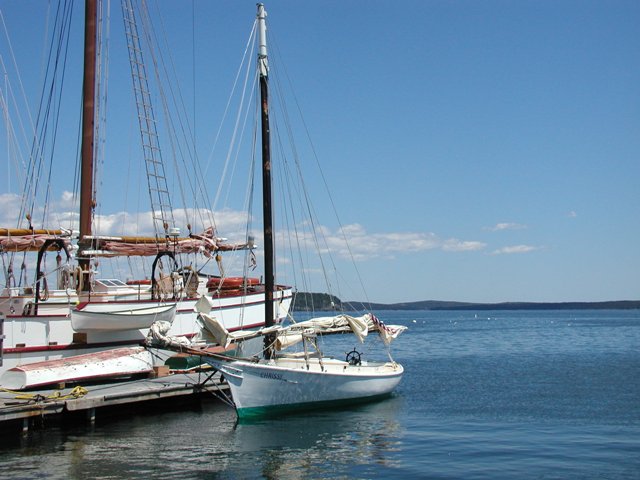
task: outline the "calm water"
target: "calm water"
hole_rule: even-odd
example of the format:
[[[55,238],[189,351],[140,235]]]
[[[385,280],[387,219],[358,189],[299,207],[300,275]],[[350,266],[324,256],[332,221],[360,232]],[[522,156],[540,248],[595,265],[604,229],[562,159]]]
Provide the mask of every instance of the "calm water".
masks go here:
[[[410,328],[393,349],[394,358],[405,366],[406,374],[396,395],[388,400],[343,410],[325,411],[237,425],[233,409],[213,401],[182,411],[165,411],[98,421],[97,426],[52,427],[0,448],[0,478],[79,478],[281,478],[286,479],[345,478],[590,479],[640,478],[640,311],[539,311],[521,312],[377,312],[386,323],[407,324]],[[338,339],[344,352],[353,348],[353,340]]]

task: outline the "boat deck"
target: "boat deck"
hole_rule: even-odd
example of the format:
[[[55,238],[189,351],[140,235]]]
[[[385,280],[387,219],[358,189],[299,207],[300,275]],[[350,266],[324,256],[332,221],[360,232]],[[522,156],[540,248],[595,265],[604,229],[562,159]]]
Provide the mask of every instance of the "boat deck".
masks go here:
[[[205,393],[214,394],[228,391],[228,386],[220,382],[219,373],[210,378],[211,372],[201,372],[177,373],[155,378],[145,378],[114,383],[90,385],[85,387],[73,387],[23,392],[0,390],[0,427],[5,428],[15,422],[25,433],[37,418],[55,416],[62,418],[66,415],[86,412],[87,422],[95,422],[96,413],[102,408],[180,397],[193,396]]]

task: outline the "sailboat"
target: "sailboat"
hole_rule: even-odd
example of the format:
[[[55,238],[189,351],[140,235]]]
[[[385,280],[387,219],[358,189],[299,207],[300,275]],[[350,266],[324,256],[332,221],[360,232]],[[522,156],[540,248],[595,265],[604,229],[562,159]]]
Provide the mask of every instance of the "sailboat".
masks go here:
[[[320,337],[341,333],[351,333],[363,342],[370,332],[377,332],[387,346],[407,327],[386,325],[371,313],[357,317],[346,314],[316,318],[296,323],[290,319],[290,325],[277,324],[273,318],[272,296],[267,295],[264,327],[253,331],[230,332],[212,316],[201,312],[200,316],[220,346],[239,344],[253,338],[263,338],[263,351],[261,355],[250,358],[233,357],[211,351],[206,346],[177,347],[181,351],[198,356],[221,372],[230,387],[233,402],[239,419],[277,414],[294,410],[325,407],[331,405],[369,401],[390,395],[400,382],[404,372],[403,367],[389,356],[388,361],[376,362],[363,360],[360,352],[354,349],[343,359],[325,356],[319,342]],[[258,40],[258,69],[261,113],[263,204],[263,225],[265,256],[265,281],[268,293],[274,290],[269,286],[274,284],[274,237],[271,184],[271,171],[267,40],[266,31],[266,12],[263,4],[258,4],[257,20]],[[305,347],[302,352],[286,353],[294,343]]]
[[[150,189],[156,235],[151,237],[129,236],[104,236],[95,233],[92,224],[96,201],[93,181],[97,151],[95,133],[98,114],[96,110],[96,40],[99,15],[98,0],[85,0],[85,31],[79,232],[60,229],[41,229],[33,227],[29,213],[27,228],[0,228],[0,254],[9,256],[19,252],[37,253],[35,282],[16,286],[9,271],[6,284],[0,295],[0,319],[4,329],[0,336],[0,373],[20,364],[46,361],[143,343],[154,320],[170,320],[170,334],[192,338],[204,334],[197,310],[214,314],[232,331],[264,326],[265,298],[271,299],[272,317],[279,321],[287,315],[292,296],[291,287],[266,283],[257,278],[228,276],[221,270],[219,275],[207,274],[188,264],[179,265],[179,255],[202,254],[217,260],[221,252],[242,250],[251,251],[256,247],[251,239],[235,244],[227,244],[212,227],[195,234],[187,224],[188,236],[182,237],[172,218],[162,161],[157,156],[158,147],[149,92],[145,82],[144,63],[141,57],[133,3],[129,0],[122,1],[129,46],[132,74],[139,112],[147,177],[156,182]],[[128,282],[115,278],[98,278],[92,263],[96,258],[139,256],[154,257],[149,280]],[[57,253],[57,264],[53,274],[57,279],[57,288],[48,286],[51,273],[44,270],[44,259],[49,251]],[[157,362],[162,363],[170,351],[155,357]]]

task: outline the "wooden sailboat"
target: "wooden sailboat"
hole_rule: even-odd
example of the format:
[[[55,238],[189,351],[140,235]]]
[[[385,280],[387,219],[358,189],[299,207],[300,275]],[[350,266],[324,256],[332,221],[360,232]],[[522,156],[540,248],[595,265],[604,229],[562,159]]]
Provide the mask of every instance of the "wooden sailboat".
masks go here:
[[[267,294],[264,328],[253,333],[243,332],[239,336],[230,333],[211,316],[202,315],[220,344],[225,345],[231,342],[241,342],[253,336],[264,337],[263,357],[259,359],[234,358],[210,353],[205,349],[189,349],[190,354],[198,355],[222,372],[230,387],[237,414],[242,418],[275,414],[303,408],[317,408],[331,405],[366,401],[390,395],[403,376],[403,367],[394,361],[372,362],[363,361],[355,350],[343,360],[324,356],[316,341],[319,335],[330,333],[351,332],[363,339],[369,331],[377,331],[388,343],[406,328],[397,326],[386,326],[371,314],[358,318],[346,315],[330,318],[313,319],[286,327],[278,326],[272,319],[274,298]],[[270,140],[266,14],[263,4],[258,4],[257,18],[259,35],[258,68],[261,102],[262,157],[263,185],[263,220],[265,252],[265,283],[269,293],[274,282],[273,215],[271,205],[271,173]],[[305,345],[304,351],[298,354],[288,354],[280,350],[297,340]]]
[[[17,287],[8,282],[0,297],[0,314],[4,321],[4,340],[0,345],[0,372],[19,364],[49,360],[129,345],[136,345],[144,340],[149,330],[145,320],[138,323],[132,321],[142,319],[142,315],[129,315],[126,322],[105,323],[105,316],[112,312],[111,319],[125,319],[119,312],[142,312],[146,309],[170,310],[175,313],[170,334],[194,337],[200,334],[201,326],[197,319],[196,304],[205,297],[208,310],[213,311],[233,331],[262,326],[265,320],[263,312],[266,297],[275,299],[272,316],[276,319],[285,318],[292,296],[291,288],[247,280],[233,289],[212,287],[211,280],[218,277],[218,284],[224,284],[224,274],[214,277],[178,262],[179,255],[202,253],[215,258],[220,252],[254,249],[253,241],[228,245],[210,228],[199,234],[190,231],[188,236],[181,237],[174,223],[168,220],[166,198],[152,198],[152,212],[166,212],[153,219],[158,226],[155,237],[102,236],[94,232],[92,220],[96,203],[94,178],[96,77],[95,64],[98,9],[98,0],[85,0],[85,49],[83,99],[83,126],[81,156],[80,227],[79,235],[65,230],[14,229],[0,229],[0,254],[27,251],[38,253],[36,280],[32,285]],[[149,284],[127,284],[119,279],[97,278],[91,267],[93,259],[116,256],[145,256],[154,258]],[[41,259],[50,251],[57,251],[68,265],[56,269],[66,274],[57,289],[47,284],[47,274],[41,266]],[[135,28],[133,3],[126,0],[123,4],[128,28]],[[149,98],[142,98],[138,103],[144,110],[138,117],[152,123]],[[157,152],[155,141],[152,135],[142,141],[147,152]],[[166,275],[159,275],[159,266],[162,262],[171,266]],[[147,173],[150,178],[164,180],[164,172]],[[167,187],[161,185],[153,190],[167,196]],[[144,86],[136,85],[136,91],[148,96]],[[146,164],[160,165],[159,159],[152,157]],[[140,58],[132,58],[132,64],[140,68]],[[73,254],[73,243],[77,243],[78,253]],[[146,77],[138,72],[136,82]],[[132,37],[139,38],[135,31],[129,31]],[[73,320],[82,317],[81,324]]]

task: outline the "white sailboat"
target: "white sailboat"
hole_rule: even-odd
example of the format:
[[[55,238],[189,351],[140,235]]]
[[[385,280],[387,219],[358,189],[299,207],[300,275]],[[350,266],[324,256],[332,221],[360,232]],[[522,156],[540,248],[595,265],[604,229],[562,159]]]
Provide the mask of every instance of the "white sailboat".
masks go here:
[[[219,345],[238,344],[255,337],[264,339],[263,356],[250,358],[235,358],[211,352],[206,346],[201,348],[177,348],[196,355],[222,372],[230,387],[237,414],[241,418],[276,414],[293,410],[324,407],[331,405],[367,401],[390,395],[401,380],[404,368],[389,356],[389,360],[381,362],[364,361],[355,349],[343,360],[325,356],[317,340],[326,334],[349,333],[364,341],[370,331],[379,333],[386,346],[407,327],[401,326],[387,326],[370,313],[356,318],[345,314],[308,320],[283,326],[276,323],[273,318],[272,298],[267,298],[264,328],[251,332],[247,331],[236,333],[230,332],[212,315],[201,314],[202,320]],[[265,254],[265,282],[268,292],[272,290],[267,286],[274,284],[274,245],[271,182],[271,172],[267,50],[266,25],[266,14],[263,4],[258,4],[257,22],[258,38],[258,70],[261,112],[263,183],[263,219]],[[303,344],[304,350],[297,353],[285,353],[293,344]]]
[[[156,235],[151,237],[119,237],[98,235],[93,230],[92,220],[96,204],[93,167],[98,149],[94,138],[98,115],[94,108],[98,100],[95,58],[99,0],[85,0],[85,44],[82,151],[79,233],[61,229],[51,230],[34,228],[30,214],[25,215],[30,225],[25,227],[0,229],[0,254],[8,259],[3,265],[13,265],[13,256],[21,252],[32,252],[38,255],[35,280],[17,285],[11,271],[7,271],[5,287],[0,294],[0,318],[4,327],[0,337],[0,372],[21,364],[46,361],[97,351],[140,344],[149,333],[149,326],[141,314],[146,311],[155,315],[166,308],[172,312],[171,335],[197,337],[201,331],[196,309],[197,302],[205,297],[208,308],[232,331],[263,326],[265,297],[274,297],[273,315],[278,321],[287,315],[292,296],[291,287],[268,285],[249,277],[233,288],[223,287],[226,276],[222,271],[216,276],[199,271],[188,262],[180,264],[179,256],[204,254],[209,258],[217,258],[220,253],[239,250],[251,251],[254,247],[252,240],[228,245],[211,227],[198,234],[190,231],[188,236],[180,237],[180,230],[171,217],[167,201],[166,177],[163,171],[147,171],[147,176],[161,183],[150,189]],[[148,285],[144,282],[129,284],[117,279],[99,278],[93,269],[98,258],[137,256],[155,257]],[[149,93],[143,82],[146,76],[138,70],[133,76],[136,93],[143,97],[137,100],[139,120],[150,123],[141,126],[147,168],[159,168],[161,161],[157,157],[157,135],[148,128],[154,124]],[[144,65],[138,56],[141,49],[134,43],[142,37],[135,30],[134,8],[144,8],[127,0],[122,2],[128,32],[132,70]],[[54,252],[60,260],[53,271],[45,272],[44,259],[48,252]],[[126,316],[121,312],[138,312]],[[165,270],[159,270],[164,261]]]
[[[212,317],[202,314],[209,329],[219,345],[227,346],[233,343],[240,343],[251,338],[270,336],[275,337],[271,358],[249,359],[234,358],[211,352],[206,348],[198,349],[194,348],[186,349],[190,354],[198,356],[221,372],[229,385],[237,413],[240,418],[260,417],[300,410],[355,403],[379,399],[391,394],[400,382],[404,371],[402,366],[391,359],[381,362],[365,361],[355,349],[347,354],[344,360],[324,356],[317,341],[320,336],[325,335],[351,333],[363,343],[369,332],[377,332],[387,346],[405,330],[405,326],[385,325],[372,314],[355,317],[344,314],[332,317],[315,318],[284,327],[276,325],[252,332],[246,331],[235,333],[229,332]],[[298,353],[287,353],[287,349],[300,342],[304,343],[304,350]]]
[[[230,387],[237,413],[240,418],[261,417],[301,410],[323,408],[377,400],[387,397],[400,383],[404,371],[402,366],[394,362],[377,363],[365,362],[359,365],[352,365],[345,361],[331,358],[289,358],[283,357],[264,362],[252,363],[247,361],[217,362],[211,357],[204,357],[206,361],[221,371]]]

